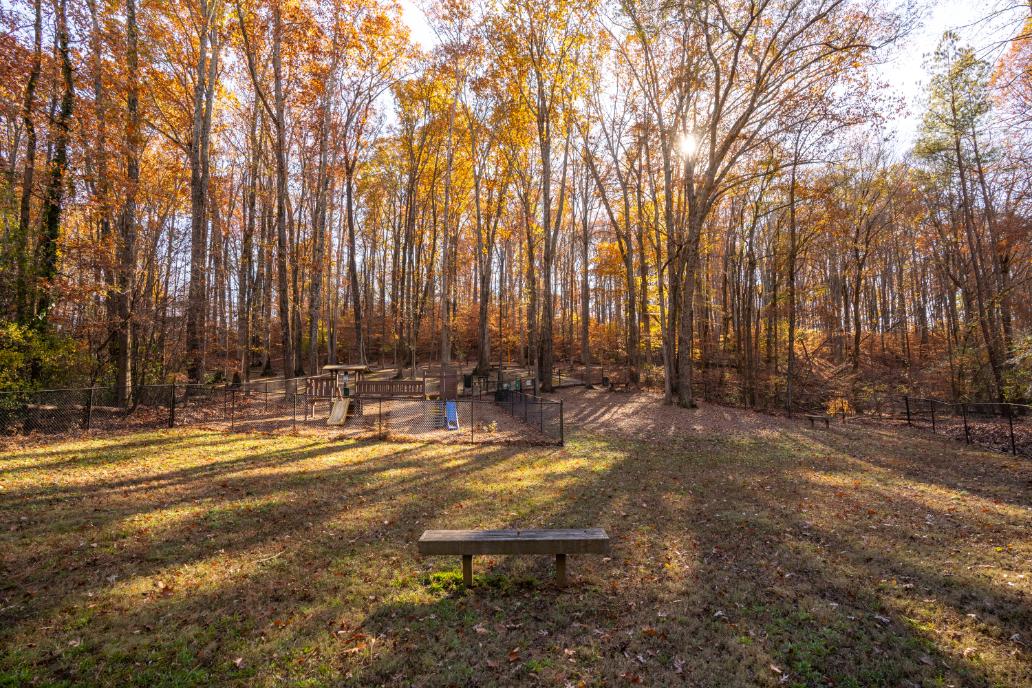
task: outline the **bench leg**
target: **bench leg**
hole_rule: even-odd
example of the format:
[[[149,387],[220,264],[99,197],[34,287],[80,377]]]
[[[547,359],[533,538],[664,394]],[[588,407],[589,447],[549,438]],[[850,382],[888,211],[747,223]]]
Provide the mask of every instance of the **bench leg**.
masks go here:
[[[566,587],[567,583],[566,564],[566,554],[556,554],[556,583],[558,587]]]
[[[471,587],[473,582],[472,565],[472,555],[462,555],[462,572],[464,585],[467,587]]]
[[[830,420],[827,418],[824,419],[824,420],[826,427],[830,429]]]

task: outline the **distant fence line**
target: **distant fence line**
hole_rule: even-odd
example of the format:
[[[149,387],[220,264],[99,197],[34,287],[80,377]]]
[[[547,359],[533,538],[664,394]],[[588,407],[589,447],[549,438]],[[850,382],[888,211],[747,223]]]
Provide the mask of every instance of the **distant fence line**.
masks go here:
[[[172,383],[134,387],[129,404],[119,405],[116,387],[71,388],[28,391],[0,391],[0,435],[60,435],[80,431],[143,430],[147,429],[218,425],[230,430],[296,431],[300,428],[329,431],[368,430],[399,432],[435,440],[456,439],[490,441],[497,411],[503,411],[516,420],[507,436],[534,444],[564,444],[563,402],[523,392],[522,384],[502,383],[496,389],[468,388],[454,403],[457,428],[448,427],[446,401],[438,399],[397,398],[379,395],[350,398],[350,412],[339,426],[328,426],[326,419],[307,411],[322,402],[328,412],[330,400],[305,394],[307,377],[218,384]]]
[[[966,443],[972,444],[972,428],[971,419],[1000,421],[1006,419],[1011,453],[1017,455],[1018,451],[1015,430],[1015,420],[1024,420],[1032,415],[1032,405],[1003,402],[947,402],[930,398],[903,396],[905,418],[908,426],[913,426],[926,418],[934,434],[937,430],[937,413],[939,418],[952,416],[962,421]]]
[[[963,439],[968,444],[979,444],[1010,452],[1015,455],[1032,453],[1032,437],[1022,431],[1032,415],[1032,405],[1006,402],[971,402],[965,401],[951,402],[932,398],[904,395],[881,397],[876,405],[865,408],[863,413],[852,417],[858,420],[869,419],[877,421],[889,421],[920,429],[929,429],[936,434],[953,431],[958,435],[962,432]],[[845,409],[835,409],[831,415],[840,415],[845,421],[846,415]],[[995,430],[1000,436],[992,435]]]

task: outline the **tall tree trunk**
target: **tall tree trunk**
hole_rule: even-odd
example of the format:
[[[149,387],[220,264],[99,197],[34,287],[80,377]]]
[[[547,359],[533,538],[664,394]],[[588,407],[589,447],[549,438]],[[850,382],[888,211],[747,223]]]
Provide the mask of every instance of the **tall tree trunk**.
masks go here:
[[[217,47],[212,44],[211,17],[208,0],[200,0],[202,23],[200,29],[193,99],[193,114],[190,150],[191,232],[191,252],[186,325],[186,342],[188,374],[191,381],[202,382],[205,374],[205,360],[207,297],[208,191],[208,173],[212,85],[210,81],[214,76]]]
[[[37,137],[33,112],[36,90],[41,71],[42,22],[41,0],[34,0],[34,42],[32,64],[26,84],[22,107],[22,118],[26,133],[26,146],[19,211],[18,235],[14,239],[17,260],[16,271],[15,304],[17,322],[27,323],[31,316],[29,300],[31,273],[30,262],[26,248],[29,244],[31,217],[31,203],[33,192],[37,146]]]
[[[119,223],[116,302],[117,306],[117,324],[114,338],[116,353],[116,394],[118,403],[124,405],[128,400],[133,381],[130,370],[130,362],[132,358],[132,287],[136,262],[137,214],[137,195],[140,177],[140,151],[142,147],[141,119],[139,105],[138,31],[136,11],[136,0],[126,0],[126,195]]]
[[[92,190],[98,216],[98,242],[103,251],[104,259],[100,271],[109,295],[106,301],[108,324],[108,357],[115,362],[118,403],[123,406],[127,401],[125,377],[128,373],[129,357],[125,355],[120,336],[118,305],[116,295],[118,288],[116,272],[119,258],[117,250],[112,250],[111,221],[112,217],[107,145],[107,100],[103,76],[103,42],[100,13],[97,0],[86,0],[90,18],[90,48],[92,55],[93,83],[93,99],[96,135],[93,145],[92,160],[94,180]]]
[[[580,351],[581,363],[585,366],[589,366],[592,362],[590,342],[590,285],[589,281],[590,241],[589,196],[589,185],[585,174],[584,185],[582,195],[580,243],[581,243],[580,306]]]
[[[355,345],[358,364],[366,364],[366,359],[363,312],[360,286],[358,277],[357,260],[356,234],[354,210],[354,173],[355,159],[348,159],[345,163],[345,176],[346,214],[348,238],[348,267],[354,319]]]
[[[62,90],[59,108],[54,122],[53,153],[49,168],[50,174],[44,195],[42,232],[37,245],[37,276],[39,281],[36,311],[36,323],[41,329],[46,327],[53,301],[53,282],[57,275],[58,244],[65,186],[65,176],[68,160],[68,148],[70,136],[70,124],[74,103],[74,89],[67,16],[67,0],[55,0],[57,23],[55,39],[56,51],[59,57],[62,82]]]
[[[1001,403],[1005,401],[1005,389],[1002,372],[1003,364],[995,318],[988,303],[989,291],[977,241],[973,208],[968,187],[967,171],[961,148],[960,131],[954,133],[954,152],[956,156],[958,174],[964,213],[963,222],[969,255],[969,259],[975,283],[975,299],[978,317],[978,324],[983,337],[994,385],[994,391],[997,401]]]
[[[694,303],[699,267],[699,247],[701,236],[703,214],[696,203],[689,203],[687,233],[680,299],[681,312],[677,330],[678,339],[677,348],[677,393],[678,405],[688,409],[696,406],[693,394],[693,361]]]
[[[309,368],[313,375],[318,371],[319,365],[319,322],[322,304],[323,268],[327,226],[330,179],[328,171],[329,159],[328,144],[330,125],[331,102],[330,95],[332,88],[327,87],[324,92],[319,129],[319,142],[315,197],[312,220],[313,242],[308,316],[309,324]],[[333,82],[336,65],[335,59],[328,81]]]
[[[292,376],[295,359],[292,336],[288,266],[287,211],[287,176],[285,98],[283,83],[282,56],[282,41],[283,27],[281,2],[277,1],[273,3],[273,50],[276,173],[276,197],[275,226],[277,247],[278,311],[281,333],[283,359],[282,372],[285,380]]]
[[[446,146],[446,164],[443,195],[443,223],[441,264],[440,337],[440,358],[442,367],[451,364],[451,310],[449,306],[452,239],[452,189],[454,158],[454,133],[457,103],[461,84],[461,73],[457,68],[449,113]]]
[[[249,158],[248,170],[243,192],[244,196],[243,207],[244,221],[238,267],[238,276],[237,315],[239,364],[241,379],[245,381],[250,380],[251,356],[252,316],[251,312],[255,292],[252,263],[254,234],[256,225],[256,210],[257,180],[260,155],[258,129],[259,108],[256,102],[250,118],[249,146],[248,150]]]
[[[785,410],[791,415],[793,408],[793,398],[796,361],[795,354],[797,305],[796,283],[797,255],[798,251],[797,240],[798,233],[796,209],[796,184],[798,164],[798,155],[795,155],[793,161],[790,179],[788,212],[789,216],[789,243],[787,259],[787,299],[788,321]]]

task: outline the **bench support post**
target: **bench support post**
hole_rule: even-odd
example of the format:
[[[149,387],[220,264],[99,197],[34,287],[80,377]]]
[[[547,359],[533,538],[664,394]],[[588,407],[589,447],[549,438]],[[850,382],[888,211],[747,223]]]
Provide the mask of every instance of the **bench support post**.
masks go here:
[[[566,587],[567,583],[566,566],[566,554],[556,554],[556,583],[558,587]]]
[[[463,582],[466,587],[471,587],[473,582],[472,565],[472,555],[462,555],[462,568]]]

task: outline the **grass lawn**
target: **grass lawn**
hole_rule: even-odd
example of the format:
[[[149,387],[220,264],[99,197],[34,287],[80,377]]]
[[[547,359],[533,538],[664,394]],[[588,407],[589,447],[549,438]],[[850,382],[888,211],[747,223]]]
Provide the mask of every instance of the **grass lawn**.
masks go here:
[[[440,445],[165,431],[4,450],[0,458],[0,685],[274,686],[371,685],[1016,686],[1032,686],[1032,464],[913,435],[859,429],[817,430],[787,421],[776,429],[745,434],[698,432],[648,441],[569,427],[566,448]],[[604,526],[613,538],[613,558],[570,557],[571,588],[559,592],[551,583],[552,563],[547,557],[477,557],[475,588],[460,589],[459,557],[419,558],[414,544],[424,528],[491,528]]]

